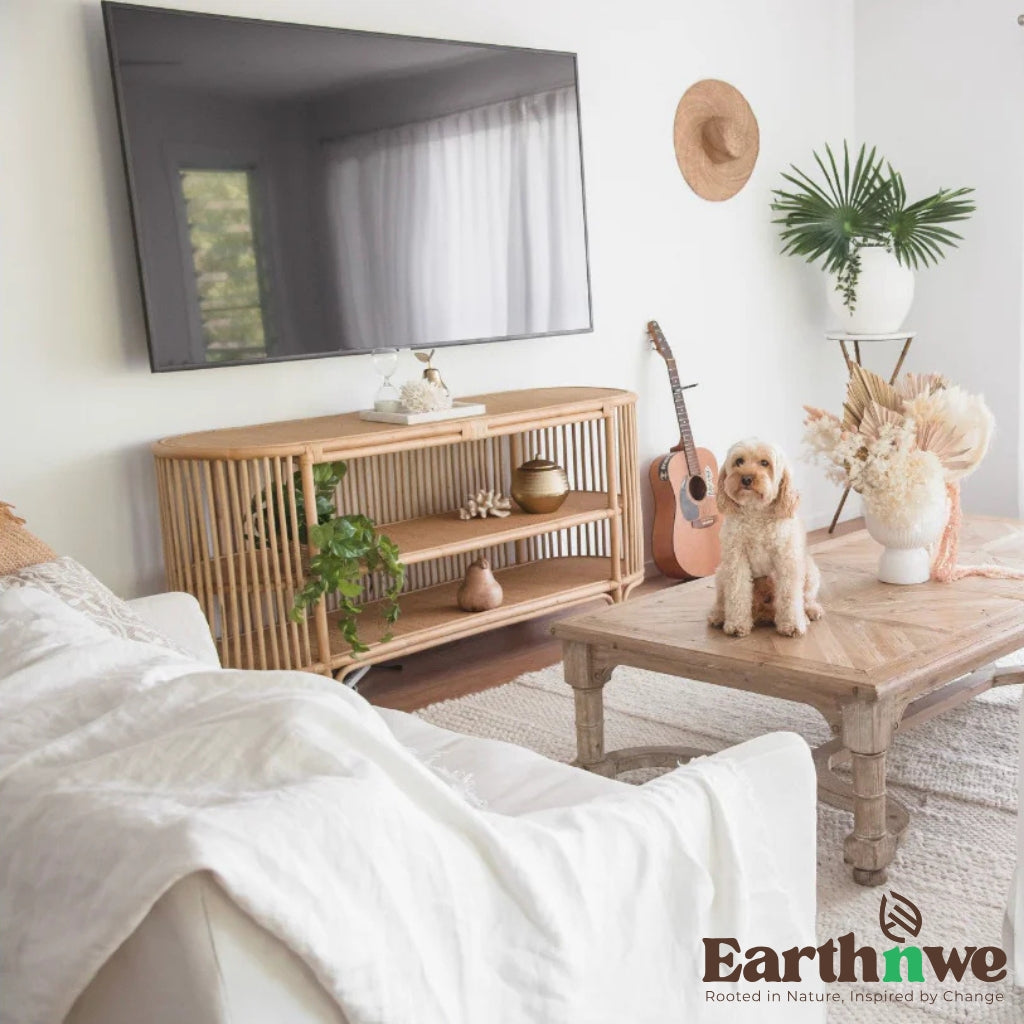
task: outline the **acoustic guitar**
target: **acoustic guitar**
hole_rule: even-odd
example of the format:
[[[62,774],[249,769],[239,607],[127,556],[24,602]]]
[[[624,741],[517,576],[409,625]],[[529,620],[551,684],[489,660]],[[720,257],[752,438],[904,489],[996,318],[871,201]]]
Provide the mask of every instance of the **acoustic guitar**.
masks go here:
[[[646,327],[654,347],[666,362],[680,433],[679,442],[668,453],[651,464],[649,475],[655,502],[653,537],[653,557],[658,570],[671,578],[690,579],[711,575],[719,565],[721,516],[716,501],[718,465],[711,451],[695,446],[674,356],[658,323],[652,320]]]

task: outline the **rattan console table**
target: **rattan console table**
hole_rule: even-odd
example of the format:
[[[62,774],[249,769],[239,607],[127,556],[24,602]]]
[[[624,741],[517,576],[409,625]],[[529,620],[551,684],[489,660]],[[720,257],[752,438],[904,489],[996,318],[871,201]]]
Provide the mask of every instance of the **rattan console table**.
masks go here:
[[[615,389],[553,387],[472,397],[488,407],[485,415],[418,426],[399,426],[361,421],[356,413],[181,435],[154,444],[168,587],[192,593],[199,601],[218,641],[222,665],[243,668],[300,668],[342,678],[353,669],[600,597],[620,602],[640,580],[643,572],[635,394]],[[279,524],[296,523],[300,491],[308,522],[315,522],[313,466],[341,460],[349,467],[334,497],[339,513],[364,513],[397,543],[408,569],[400,616],[390,643],[380,643],[382,628],[374,609],[381,581],[367,576],[360,630],[371,651],[354,658],[333,621],[331,600],[321,601],[300,625],[287,617],[313,549]],[[480,488],[509,491],[512,469],[537,453],[565,467],[572,492],[558,511],[534,516],[516,509],[508,518],[461,521],[453,511]],[[471,614],[459,610],[454,596],[469,563],[481,554],[488,557],[504,590],[504,604],[493,611]]]

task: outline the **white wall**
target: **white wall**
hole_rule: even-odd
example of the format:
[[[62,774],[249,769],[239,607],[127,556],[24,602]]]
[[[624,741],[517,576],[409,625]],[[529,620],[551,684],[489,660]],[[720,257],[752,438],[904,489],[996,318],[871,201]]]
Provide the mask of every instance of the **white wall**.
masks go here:
[[[1024,510],[1021,401],[1022,384],[1021,319],[1024,240],[1024,31],[1015,20],[1024,7],[1010,0],[856,0],[855,93],[857,139],[876,145],[905,176],[911,200],[944,187],[974,186],[978,212],[960,228],[965,240],[944,262],[918,274],[915,303],[907,323],[920,331],[909,362],[911,370],[944,372],[967,388],[984,392],[996,416],[999,434],[981,469],[964,485],[963,502],[968,511],[1012,515]]]
[[[768,206],[779,169],[825,139],[851,134],[853,122],[853,1],[663,0],[533,0],[487,5],[468,0],[192,0],[186,6],[219,12],[578,52],[596,330],[590,335],[462,348],[446,352],[440,368],[456,394],[560,384],[618,385],[639,391],[642,453],[652,458],[677,440],[663,365],[645,343],[643,324],[656,316],[674,345],[684,378],[702,383],[689,399],[697,440],[719,452],[739,436],[757,432],[798,450],[802,402],[837,404],[844,374],[837,353],[820,339],[825,316],[819,274],[779,255]],[[98,2],[91,0],[5,0],[1,5],[0,163],[4,178],[0,206],[0,490],[54,546],[92,567],[110,586],[130,596],[162,586],[161,552],[148,443],[161,436],[196,429],[350,410],[365,404],[377,385],[367,357],[153,375],[148,369],[123,175]],[[670,136],[675,105],[689,83],[706,76],[726,78],[745,92],[761,122],[761,160],[747,188],[727,204],[708,204],[688,191],[675,166]],[[826,520],[836,493],[813,470],[798,464],[809,520]]]

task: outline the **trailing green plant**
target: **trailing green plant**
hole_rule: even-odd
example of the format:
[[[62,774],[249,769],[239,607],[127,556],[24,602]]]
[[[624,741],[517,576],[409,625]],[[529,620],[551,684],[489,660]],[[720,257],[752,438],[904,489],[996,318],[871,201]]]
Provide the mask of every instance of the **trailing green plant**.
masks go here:
[[[276,491],[268,487],[252,500],[252,509],[254,525],[254,539],[257,547],[262,546],[264,538],[274,534],[291,542],[295,535],[292,521],[291,502],[287,500],[268,509],[268,502],[276,499]],[[326,523],[336,515],[335,492],[347,471],[347,463],[339,462],[317,464],[313,466],[314,496],[318,524]],[[296,517],[298,521],[298,540],[303,544],[308,543],[305,497],[300,470],[293,474],[292,485],[294,489]]]
[[[781,215],[772,221],[782,226],[783,254],[803,256],[810,263],[820,259],[826,272],[836,275],[836,288],[842,293],[844,305],[852,312],[856,303],[856,292],[860,269],[860,249],[868,245],[881,245],[893,253],[902,265],[917,269],[936,263],[963,238],[947,226],[966,219],[975,211],[975,204],[967,198],[974,190],[970,188],[944,189],[908,205],[904,179],[873,147],[869,152],[864,144],[851,165],[848,143],[844,141],[842,167],[827,144],[824,159],[816,152],[812,154],[821,176],[818,180],[791,164],[791,172],[781,174],[792,189],[773,189],[772,211]]]
[[[363,611],[357,600],[362,594],[366,575],[380,573],[385,582],[382,598],[382,614],[386,627],[382,642],[392,639],[392,628],[400,613],[398,599],[405,581],[405,566],[400,560],[399,549],[389,537],[378,533],[374,521],[363,515],[334,516],[309,528],[309,538],[319,552],[311,558],[306,584],[296,595],[291,614],[293,621],[301,622],[307,608],[326,594],[336,593],[338,597],[338,626],[354,654],[362,653],[370,649],[360,639],[358,633],[358,617]]]
[[[384,583],[382,613],[386,628],[384,643],[392,638],[392,628],[400,613],[398,599],[405,582],[405,567],[401,561],[399,549],[389,537],[379,534],[373,520],[363,514],[337,515],[336,491],[347,472],[347,463],[339,462],[317,464],[313,468],[313,494],[316,512],[316,525],[306,524],[306,501],[300,472],[295,473],[293,479],[297,525],[292,522],[291,501],[284,502],[283,514],[279,506],[267,506],[276,499],[268,487],[253,502],[254,539],[258,547],[273,533],[289,542],[296,536],[302,544],[312,543],[319,551],[310,560],[305,584],[297,594],[289,614],[293,621],[301,622],[308,608],[328,594],[338,594],[338,626],[353,652],[358,654],[369,650],[358,635],[358,617],[363,610],[357,602],[362,595],[366,578],[379,572]]]
[[[852,314],[856,304],[856,290],[861,269],[861,260],[860,251],[865,243],[860,239],[852,239],[848,257],[836,272],[836,290],[841,292],[843,304]]]

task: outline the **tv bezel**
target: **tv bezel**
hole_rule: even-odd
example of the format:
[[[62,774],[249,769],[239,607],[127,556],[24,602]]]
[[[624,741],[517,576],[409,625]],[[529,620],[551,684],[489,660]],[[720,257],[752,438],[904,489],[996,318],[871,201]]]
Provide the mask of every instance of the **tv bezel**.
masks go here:
[[[396,346],[403,349],[457,348],[463,346],[580,335],[594,332],[593,298],[584,160],[583,131],[579,84],[578,55],[574,52],[376,31],[212,13],[142,4],[125,3],[120,0],[102,0],[101,6],[114,94],[114,102],[127,188],[133,246],[140,287],[150,369],[155,374],[342,357],[371,355],[373,348],[284,355],[172,366],[156,366],[149,302],[149,280],[142,252],[139,218],[141,207],[137,194],[112,13],[116,10],[130,10],[235,22],[334,32],[370,38],[401,39],[416,42],[450,43],[486,49],[568,57],[572,62],[576,96],[577,129],[580,158],[580,176],[587,288],[588,325],[580,328],[528,334],[515,334]]]

